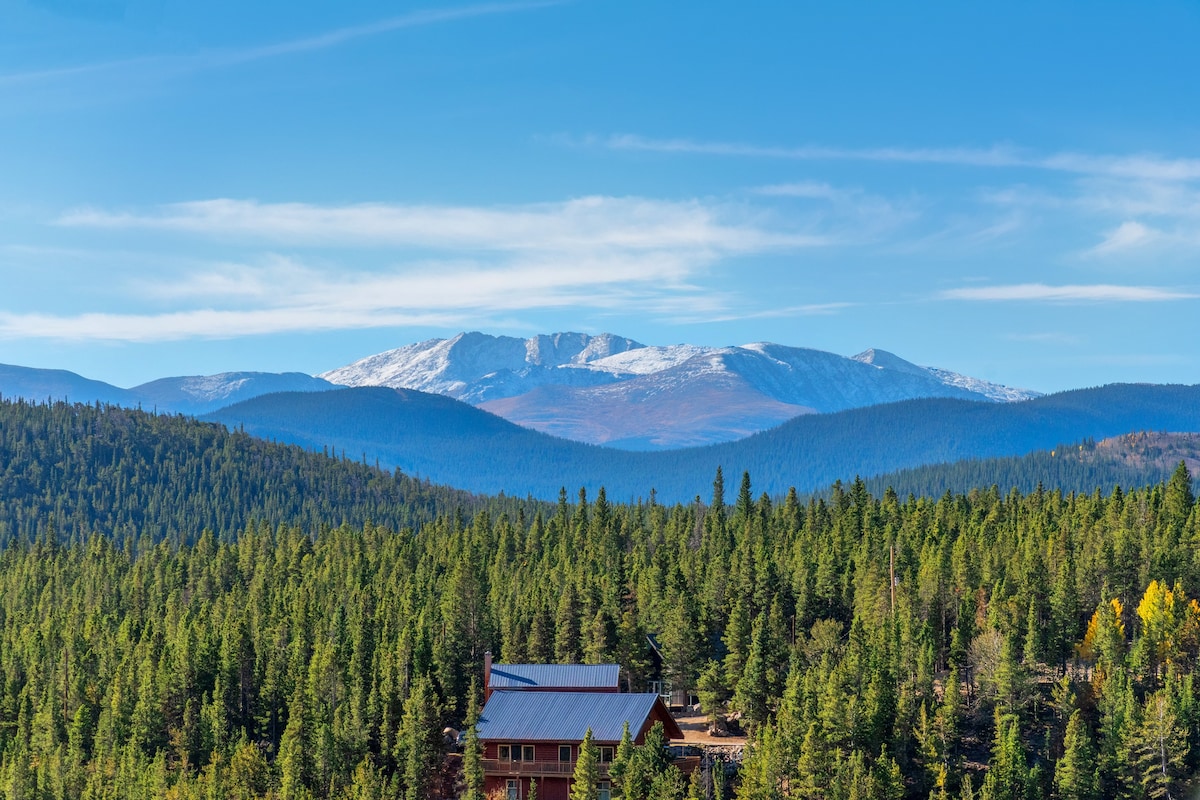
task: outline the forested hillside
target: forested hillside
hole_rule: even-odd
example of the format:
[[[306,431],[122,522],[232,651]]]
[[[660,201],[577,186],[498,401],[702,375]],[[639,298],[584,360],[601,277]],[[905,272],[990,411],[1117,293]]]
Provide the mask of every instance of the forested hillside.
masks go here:
[[[1034,452],[1024,456],[992,459],[969,459],[953,463],[915,467],[865,479],[868,490],[879,496],[890,488],[901,496],[909,495],[938,497],[947,492],[962,493],[974,487],[998,486],[1002,492],[1014,488],[1024,492],[1034,491],[1039,485],[1064,491],[1088,493],[1096,489],[1109,490],[1116,486],[1143,486],[1166,480],[1182,460],[1194,471],[1200,467],[1200,434],[1180,433],[1154,433],[1140,431],[1100,441],[1089,440]]]
[[[471,491],[554,499],[561,488],[606,489],[610,497],[624,501],[648,498],[652,488],[662,502],[687,502],[700,495],[719,465],[731,475],[749,471],[769,495],[782,496],[791,486],[804,493],[823,490],[833,483],[925,465],[1021,455],[1091,438],[1097,440],[1136,431],[1200,431],[1200,386],[1113,385],[1003,404],[947,399],[913,400],[829,414],[806,415],[740,441],[682,450],[637,453],[575,443],[533,432],[449,398],[410,390],[357,388],[311,394],[279,393],[236,404],[206,417],[263,436],[315,448],[330,447]]]
[[[469,516],[435,510],[409,534],[365,523],[329,528],[250,526],[229,542],[207,534],[191,544],[120,548],[102,531],[64,547],[48,536],[13,542],[0,555],[0,793],[7,798],[432,798],[440,796],[441,726],[462,723],[486,648],[508,661],[617,661],[636,688],[648,667],[644,633],[658,633],[669,679],[695,688],[712,713],[737,710],[754,738],[735,793],[741,798],[1174,797],[1200,764],[1200,702],[1194,677],[1200,653],[1200,520],[1187,471],[1179,470],[1166,485],[1101,494],[975,492],[933,500],[870,495],[862,482],[806,503],[757,496],[747,475],[729,506],[719,474],[706,505],[613,504],[601,495],[530,512],[485,511]],[[64,407],[35,439],[18,439],[12,449],[76,440],[76,419],[103,421]],[[163,485],[202,479],[177,469],[155,476]],[[111,473],[118,499],[136,483],[115,468]],[[686,787],[662,779],[654,797],[678,797]],[[90,458],[100,465],[115,458],[97,445]],[[148,452],[166,445],[148,436],[137,443]]]
[[[0,401],[0,544],[16,538],[29,541],[51,531],[61,540],[84,541],[95,531],[115,539],[191,541],[206,529],[227,540],[252,522],[301,525],[313,532],[345,522],[360,525],[370,520],[397,531],[461,509],[467,515],[481,508],[514,511],[518,503],[436,486],[348,458],[273,443],[180,416],[159,416],[124,408]]]

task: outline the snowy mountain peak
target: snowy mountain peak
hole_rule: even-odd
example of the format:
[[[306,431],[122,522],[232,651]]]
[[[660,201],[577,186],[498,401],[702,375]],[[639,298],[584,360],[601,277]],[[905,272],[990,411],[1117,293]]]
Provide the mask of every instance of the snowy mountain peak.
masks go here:
[[[1039,397],[1042,393],[1030,390],[1010,387],[971,377],[935,367],[922,367],[905,360],[887,351],[873,348],[864,351],[852,357],[856,361],[882,368],[910,374],[931,376],[944,385],[962,389],[994,402],[1014,402]]]
[[[899,371],[914,375],[923,374],[928,374],[927,370],[887,351],[875,348],[871,348],[852,357],[854,360],[881,368]]]
[[[611,382],[613,374],[603,369],[586,369],[587,365],[613,355],[643,348],[639,342],[609,334],[594,336],[571,332],[539,335],[525,339],[465,331],[449,339],[433,339],[370,356],[347,366],[323,373],[320,377],[334,383],[350,386],[378,385],[440,393],[471,403],[517,395],[544,384],[595,385]]]
[[[872,349],[850,358],[820,350],[760,342],[737,347],[718,347],[684,344],[651,347],[613,334],[553,333],[523,339],[466,331],[449,339],[434,339],[384,352],[320,375],[328,382],[350,386],[379,385],[441,393],[485,408],[520,424],[593,443],[638,442],[666,446],[733,439],[803,413],[820,413],[924,397],[1007,401],[1030,398],[1033,394],[945,371],[921,367],[884,350]]]

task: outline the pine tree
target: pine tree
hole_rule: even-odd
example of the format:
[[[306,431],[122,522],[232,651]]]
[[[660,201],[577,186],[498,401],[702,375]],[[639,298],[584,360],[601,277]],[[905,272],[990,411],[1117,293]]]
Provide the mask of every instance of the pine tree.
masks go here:
[[[311,757],[309,751],[310,722],[306,694],[302,687],[298,687],[289,708],[288,722],[282,737],[277,761],[280,774],[280,800],[299,800],[308,796],[308,782],[311,778]]]
[[[555,621],[555,636],[554,643],[555,659],[560,663],[577,663],[580,659],[580,630],[579,611],[574,590],[569,581],[560,594]]]
[[[1142,784],[1147,796],[1152,799],[1177,797],[1179,779],[1185,774],[1185,761],[1188,749],[1186,732],[1180,724],[1175,707],[1175,699],[1167,687],[1147,697],[1142,716],[1142,726],[1137,744],[1138,761],[1142,775]]]
[[[1076,708],[1071,715],[1066,730],[1063,747],[1063,756],[1056,764],[1054,776],[1054,786],[1056,794],[1063,800],[1094,800],[1099,797],[1096,775],[1096,756],[1090,733],[1080,711]]]
[[[461,794],[461,800],[484,800],[484,775],[482,765],[482,750],[477,727],[480,711],[478,700],[478,685],[473,676],[469,689],[466,722],[467,726],[462,761],[463,790]]]
[[[572,782],[569,796],[570,800],[598,800],[599,794],[599,766],[597,749],[593,742],[592,731],[589,726],[579,747],[579,751],[572,778]]]
[[[404,713],[400,736],[397,745],[400,751],[405,800],[423,800],[430,796],[430,787],[440,764],[441,756],[441,729],[440,720],[441,710],[430,679],[421,674],[414,680],[410,695],[404,704]]]
[[[1014,714],[1005,714],[998,718],[991,762],[982,789],[983,796],[992,800],[1021,800],[1025,799],[1029,778],[1029,772],[1026,753],[1020,732],[1019,718]]]
[[[768,710],[768,690],[767,669],[768,647],[767,638],[769,633],[765,614],[760,613],[754,624],[753,640],[741,678],[737,684],[734,700],[735,707],[741,711],[752,730],[766,721]]]
[[[616,750],[612,761],[609,766],[609,774],[612,781],[614,793],[623,788],[624,780],[634,755],[634,747],[628,721],[624,722],[622,737]]]

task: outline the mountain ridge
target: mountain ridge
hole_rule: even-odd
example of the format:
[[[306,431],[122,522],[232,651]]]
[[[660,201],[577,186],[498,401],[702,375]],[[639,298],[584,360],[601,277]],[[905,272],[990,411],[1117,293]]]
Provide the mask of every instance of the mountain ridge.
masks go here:
[[[499,414],[520,425],[578,441],[615,446],[634,443],[635,449],[666,449],[732,440],[804,413],[826,413],[920,397],[950,397],[996,402],[1030,399],[1040,393],[1005,386],[945,370],[921,367],[879,348],[848,357],[820,350],[760,342],[739,346],[647,345],[612,334],[561,333],[521,339],[466,331],[448,339],[433,339],[376,354],[319,375],[324,379],[345,386],[382,386],[440,393]],[[687,416],[702,401],[723,411],[715,415]],[[542,351],[545,342],[554,343],[549,358]]]
[[[932,464],[1011,456],[1054,448],[1058,443],[1111,437],[1134,431],[1200,431],[1200,386],[1116,385],[1049,395],[1023,403],[997,404],[950,398],[917,399],[834,413],[805,415],[737,441],[668,451],[634,452],[570,441],[526,429],[458,400],[414,390],[363,387],[300,395],[268,394],[204,416],[255,435],[316,448],[331,447],[473,492],[511,494],[553,500],[561,489],[596,491],[603,486],[614,500],[644,497],[652,488],[664,502],[686,502],[705,488],[719,465],[730,476],[746,471],[756,478],[756,490],[779,496],[793,486],[800,492],[816,491],[834,482]]]

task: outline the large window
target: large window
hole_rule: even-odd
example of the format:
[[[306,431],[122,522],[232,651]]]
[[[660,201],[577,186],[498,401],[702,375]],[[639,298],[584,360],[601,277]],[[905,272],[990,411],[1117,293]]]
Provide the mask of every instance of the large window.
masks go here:
[[[560,745],[559,748],[558,760],[561,762],[571,762],[572,750],[571,745]]]
[[[598,784],[598,800],[612,800],[611,791],[611,786],[609,781],[600,781]]]
[[[510,744],[502,744],[498,746],[498,759],[502,761],[511,761],[518,762],[522,761],[531,762],[535,761],[535,749],[533,745]]]
[[[506,782],[506,800],[520,800],[520,781],[517,779],[508,779]]]
[[[599,759],[600,763],[610,763],[613,761],[614,753],[614,748],[610,746],[600,746],[598,749]]]

